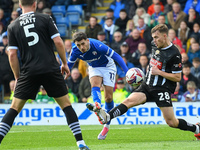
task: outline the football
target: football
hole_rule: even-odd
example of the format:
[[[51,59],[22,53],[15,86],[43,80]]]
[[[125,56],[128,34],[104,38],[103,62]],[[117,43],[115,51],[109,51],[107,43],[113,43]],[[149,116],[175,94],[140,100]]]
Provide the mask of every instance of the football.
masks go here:
[[[145,77],[145,76],[142,70],[138,68],[134,67],[134,68],[129,69],[126,74],[126,82],[134,86],[138,86],[144,81]]]

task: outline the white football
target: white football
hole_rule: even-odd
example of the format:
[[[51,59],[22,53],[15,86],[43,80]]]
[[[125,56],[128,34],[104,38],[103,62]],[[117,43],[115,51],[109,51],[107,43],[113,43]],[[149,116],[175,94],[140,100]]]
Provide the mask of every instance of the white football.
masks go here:
[[[134,86],[138,86],[144,81],[145,77],[145,76],[142,70],[136,67],[129,69],[126,74],[126,82]]]

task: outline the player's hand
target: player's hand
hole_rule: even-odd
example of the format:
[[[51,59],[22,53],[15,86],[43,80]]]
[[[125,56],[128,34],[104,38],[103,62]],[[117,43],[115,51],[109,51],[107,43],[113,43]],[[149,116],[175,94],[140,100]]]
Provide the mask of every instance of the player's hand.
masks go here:
[[[67,79],[70,75],[70,71],[69,68],[67,64],[62,64],[61,66],[61,70],[62,76],[65,72],[65,78],[63,79]]]
[[[152,75],[159,75],[159,74],[161,70],[159,70],[156,66],[152,66],[150,70]]]
[[[15,79],[15,82],[13,91],[15,91],[15,90],[17,83],[18,79]]]

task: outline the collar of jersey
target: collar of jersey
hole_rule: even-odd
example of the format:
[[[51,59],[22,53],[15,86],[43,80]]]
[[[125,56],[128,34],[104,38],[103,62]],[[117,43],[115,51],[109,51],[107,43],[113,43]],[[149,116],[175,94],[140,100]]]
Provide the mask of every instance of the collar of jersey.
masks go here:
[[[30,12],[29,12],[19,15],[22,16],[28,14],[35,13],[32,11]]]
[[[164,48],[161,48],[161,50],[165,50],[171,47],[172,46],[172,42],[170,45]]]

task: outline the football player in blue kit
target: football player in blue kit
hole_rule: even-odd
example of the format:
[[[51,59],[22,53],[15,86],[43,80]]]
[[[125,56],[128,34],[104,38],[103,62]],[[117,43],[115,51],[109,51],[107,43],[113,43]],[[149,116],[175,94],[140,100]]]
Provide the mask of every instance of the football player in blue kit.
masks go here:
[[[101,42],[97,40],[91,38],[87,38],[86,34],[82,32],[76,32],[73,36],[73,41],[75,45],[72,49],[71,55],[68,60],[68,65],[70,70],[71,69],[78,58],[83,60],[87,62],[89,66],[89,77],[92,89],[91,93],[93,98],[93,101],[96,102],[101,103],[101,96],[100,87],[104,84],[105,100],[105,108],[108,113],[114,106],[113,97],[113,90],[115,82],[116,72],[116,66],[114,61],[116,61],[123,69],[125,73],[129,70],[128,69],[125,63],[122,58],[122,57],[109,47]],[[105,139],[110,127],[110,122],[106,123],[108,124],[105,124],[103,129],[99,135],[98,134],[98,138],[99,140],[103,140]],[[87,103],[86,105],[88,109],[94,111],[93,109],[96,108],[95,104]]]

